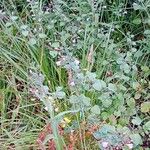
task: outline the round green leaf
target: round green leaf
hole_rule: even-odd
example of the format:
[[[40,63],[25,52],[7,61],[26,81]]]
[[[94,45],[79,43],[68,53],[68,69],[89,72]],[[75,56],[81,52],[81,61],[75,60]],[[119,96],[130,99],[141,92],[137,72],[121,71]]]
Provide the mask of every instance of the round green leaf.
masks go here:
[[[74,104],[79,103],[79,98],[75,95],[71,95],[69,100],[70,102],[70,103]]]
[[[85,95],[81,95],[82,97],[81,96],[83,104],[86,106],[90,106],[91,105],[90,102],[90,98],[88,97],[83,96]]]
[[[145,30],[144,33],[146,35],[150,35],[150,30]]]
[[[35,45],[36,44],[36,40],[34,38],[30,38],[28,43],[31,45]]]
[[[110,99],[106,99],[102,100],[102,102],[103,106],[107,108],[112,104],[112,100]]]
[[[102,89],[102,85],[100,81],[101,80],[96,80],[94,84],[93,83],[93,88],[98,91],[101,91]]]
[[[127,105],[130,107],[134,107],[135,106],[135,102],[134,98],[131,98],[127,99]]]
[[[143,10],[143,7],[140,5],[136,3],[133,3],[133,6],[134,10]]]
[[[127,75],[130,71],[130,66],[126,63],[124,63],[120,65],[120,69],[123,70]]]
[[[25,30],[21,30],[23,31],[20,33],[24,34],[22,35],[26,37],[27,35],[28,37],[29,31]]]
[[[134,119],[132,119],[132,123],[135,125],[140,125],[142,121],[139,117],[134,117]]]
[[[133,134],[131,135],[130,136],[130,137],[133,142],[135,146],[137,146],[141,144],[142,144],[142,139],[140,135],[138,134]]]
[[[133,21],[133,23],[137,25],[141,24],[141,22],[142,22],[140,18],[135,18]]]
[[[39,33],[39,38],[43,39],[47,37],[46,34],[42,33]]]
[[[105,120],[109,117],[109,114],[106,112],[102,112],[101,115],[104,121]]]
[[[149,67],[147,66],[141,66],[142,71],[144,72],[148,72],[149,71]]]
[[[91,112],[98,115],[99,113],[100,115],[100,109],[98,105],[96,105],[91,108]]]
[[[115,84],[109,83],[108,85],[108,89],[114,92],[117,91],[117,88]]]
[[[150,131],[150,121],[149,121],[145,123],[143,127],[144,129]]]
[[[51,58],[55,58],[57,56],[58,52],[56,51],[50,51],[49,54],[53,57]]]
[[[26,25],[21,25],[20,28],[21,30],[25,30],[29,27]]]
[[[135,93],[134,99],[135,97],[136,101],[138,99],[140,99],[141,95],[140,93]]]
[[[60,46],[59,42],[54,42],[51,46],[55,48],[58,48]]]
[[[12,21],[16,21],[18,18],[18,16],[12,16],[10,17]]]
[[[133,82],[132,85],[133,89],[137,90],[140,86],[141,85],[137,82]]]
[[[150,111],[150,102],[143,102],[141,105],[141,112],[146,113]]]

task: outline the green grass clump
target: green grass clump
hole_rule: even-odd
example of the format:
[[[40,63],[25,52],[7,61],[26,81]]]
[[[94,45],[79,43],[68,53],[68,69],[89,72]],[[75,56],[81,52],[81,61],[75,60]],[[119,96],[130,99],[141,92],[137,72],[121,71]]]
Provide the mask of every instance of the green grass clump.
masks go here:
[[[108,0],[73,0],[69,1],[59,0],[52,1],[44,0],[10,0],[6,1],[2,0],[0,3],[0,113],[0,140],[0,149],[14,149],[18,150],[41,149],[55,149],[59,150],[64,149],[83,149],[87,150],[104,149],[148,149],[150,144],[150,139],[149,135],[150,127],[150,93],[149,95],[150,85],[149,78],[150,70],[150,0],[118,0],[114,1]]]

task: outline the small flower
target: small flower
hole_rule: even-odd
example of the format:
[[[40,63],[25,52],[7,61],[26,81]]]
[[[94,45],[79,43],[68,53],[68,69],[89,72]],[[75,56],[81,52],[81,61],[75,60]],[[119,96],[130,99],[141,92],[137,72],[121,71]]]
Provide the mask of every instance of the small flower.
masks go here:
[[[126,144],[130,150],[131,149],[133,148],[133,144],[131,143],[127,144]]]
[[[83,71],[88,71],[88,69],[87,68],[83,68]]]
[[[31,101],[35,101],[36,99],[35,98],[31,98]]]
[[[65,128],[67,124],[71,122],[71,120],[66,117],[65,116],[63,120],[61,120],[61,127],[64,128]]]
[[[48,111],[48,108],[47,107],[43,108],[47,111]]]
[[[57,61],[56,64],[58,66],[62,65],[61,64],[61,61]]]
[[[124,11],[123,14],[127,14],[127,11]]]
[[[102,146],[103,148],[107,148],[109,143],[107,142],[102,142]]]
[[[66,117],[64,117],[64,119],[66,123],[70,123],[72,121]]]
[[[115,31],[113,27],[111,30],[113,33]]]
[[[59,110],[58,106],[56,109],[55,107],[55,112],[58,112]]]
[[[61,50],[59,47],[58,48],[54,48],[54,50],[59,51]]]
[[[106,9],[107,7],[108,6],[103,6],[102,8]]]
[[[70,86],[75,86],[75,82],[73,80],[71,83],[70,81]]]
[[[64,128],[65,128],[66,124],[64,120],[62,120],[60,124],[61,127]]]
[[[77,39],[75,38],[71,41],[75,44],[77,43]]]
[[[79,65],[80,61],[77,59],[75,59],[75,64]]]

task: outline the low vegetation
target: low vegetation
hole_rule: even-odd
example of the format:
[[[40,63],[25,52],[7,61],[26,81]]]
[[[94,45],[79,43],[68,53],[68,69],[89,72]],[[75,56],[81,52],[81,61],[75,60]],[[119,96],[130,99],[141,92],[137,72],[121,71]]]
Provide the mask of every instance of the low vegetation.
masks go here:
[[[30,150],[34,149],[49,150],[125,150],[131,149],[140,150],[149,150],[150,144],[150,83],[149,79],[150,73],[150,0],[53,0],[0,0],[0,113],[0,149],[5,150]]]

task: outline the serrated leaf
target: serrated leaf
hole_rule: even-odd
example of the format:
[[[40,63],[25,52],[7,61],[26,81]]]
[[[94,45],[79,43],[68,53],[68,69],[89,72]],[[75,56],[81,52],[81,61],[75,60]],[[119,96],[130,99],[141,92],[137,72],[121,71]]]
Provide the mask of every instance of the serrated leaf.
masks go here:
[[[91,112],[98,115],[99,113],[100,115],[100,109],[98,105],[96,105],[91,108]]]
[[[141,105],[141,112],[146,113],[150,111],[150,102],[143,102]]]
[[[135,146],[135,147],[141,144],[142,144],[142,139],[140,135],[138,134],[133,134],[131,135],[130,136],[130,137],[133,142]]]

